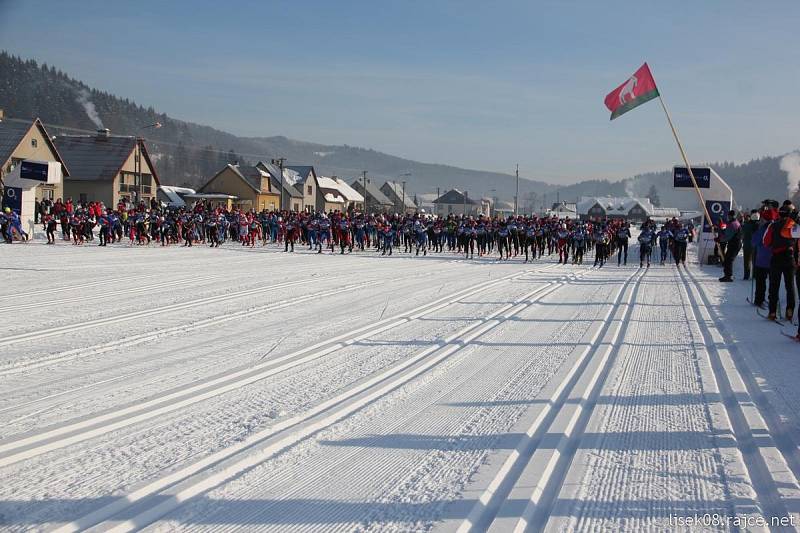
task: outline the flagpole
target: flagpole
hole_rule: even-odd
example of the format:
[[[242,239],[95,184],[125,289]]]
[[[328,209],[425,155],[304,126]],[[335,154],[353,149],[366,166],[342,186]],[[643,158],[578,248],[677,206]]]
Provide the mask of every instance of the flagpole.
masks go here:
[[[708,221],[709,226],[711,226],[713,231],[712,220],[708,211],[702,194],[699,188],[690,163],[673,123],[669,112],[659,91],[658,99],[664,111],[675,140],[688,171],[694,188],[698,196],[705,217]],[[701,235],[702,233],[702,225],[701,227]]]

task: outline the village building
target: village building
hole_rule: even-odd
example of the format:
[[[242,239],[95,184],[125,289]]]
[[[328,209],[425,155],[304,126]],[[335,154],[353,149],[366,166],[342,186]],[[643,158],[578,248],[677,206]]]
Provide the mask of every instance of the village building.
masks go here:
[[[577,213],[581,220],[596,222],[606,219],[621,219],[634,224],[640,224],[649,218],[657,222],[662,222],[672,218],[680,218],[681,214],[678,209],[670,208],[660,208],[654,207],[648,198],[638,198],[628,197],[624,198],[612,197],[583,197],[577,204]]]
[[[444,217],[451,215],[480,216],[480,215],[489,216],[488,204],[469,198],[468,193],[459,191],[458,189],[451,189],[443,194],[434,201],[436,215]]]
[[[514,215],[514,207],[513,203],[505,201],[498,200],[492,204],[492,211],[495,216],[502,218],[506,218],[510,216]]]
[[[289,178],[293,176],[293,172],[284,168],[282,173],[280,167],[274,163],[259,161],[255,166],[271,175],[270,176],[274,188],[278,193],[281,198],[281,210],[299,212],[304,209],[304,200],[303,193],[299,190],[297,181]],[[278,175],[282,175],[280,183],[278,181]]]
[[[386,181],[380,188],[381,192],[393,203],[395,212],[400,213],[412,214],[417,212],[418,208],[413,199],[413,194],[406,188],[404,183],[393,181]]]
[[[577,203],[572,203],[564,201],[552,203],[552,207],[548,210],[547,215],[565,219],[567,218],[574,219],[578,218],[577,213]]]
[[[46,199],[53,201],[64,196],[63,187],[63,178],[69,175],[66,164],[41,121],[38,119],[32,120],[4,119],[0,109],[0,182],[3,186],[3,207],[8,207],[18,212],[27,232],[32,235],[35,216],[36,203]]]
[[[70,172],[64,181],[64,196],[83,203],[94,201],[98,201],[109,207],[117,205],[122,202],[149,204],[150,200],[156,197],[159,181],[155,167],[149,155],[144,141],[135,137],[111,135],[108,129],[98,130],[96,135],[70,135],[58,136],[55,140],[55,144]]]
[[[276,179],[268,172],[256,166],[228,164],[197,190],[198,193],[232,196],[236,197],[231,206],[243,210],[250,210],[261,211],[265,209],[270,211],[278,209],[280,201],[280,186]]]
[[[432,214],[435,210],[435,206],[434,201],[440,196],[435,193],[422,193],[418,194],[415,194],[413,200],[415,204],[420,212],[428,214]]]
[[[345,200],[345,211],[356,211],[363,212],[364,206],[364,196],[339,177],[333,176],[332,179],[341,195]]]
[[[365,212],[372,213],[389,213],[394,211],[394,203],[382,193],[380,189],[368,179],[366,181],[366,193],[365,195],[364,179],[357,179],[352,182],[351,187],[365,198]]]

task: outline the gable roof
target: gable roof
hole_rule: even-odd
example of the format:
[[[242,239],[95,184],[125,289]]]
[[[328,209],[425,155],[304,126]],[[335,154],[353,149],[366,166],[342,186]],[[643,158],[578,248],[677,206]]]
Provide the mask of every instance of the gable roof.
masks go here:
[[[65,162],[71,170],[70,179],[82,181],[108,181],[114,179],[133,152],[137,141],[135,137],[111,136],[107,137],[95,136],[78,136],[66,135],[56,137],[55,142]],[[151,160],[145,144],[141,143],[142,155],[152,172],[156,185],[160,185],[155,166]]]
[[[415,208],[417,207],[413,200],[413,196],[407,188],[404,192],[403,189],[403,184],[395,181],[386,181],[384,185],[380,188],[383,190],[385,186],[396,197],[398,202],[402,202],[406,208]]]
[[[653,212],[653,207],[649,199],[645,198],[640,198],[626,197],[622,198],[618,197],[583,197],[577,205],[577,213],[582,214],[587,214],[590,209],[598,204],[605,210],[605,214],[610,217],[617,216],[627,216],[628,212],[638,203],[649,217]]]
[[[242,165],[229,165],[232,169],[244,179],[257,193],[262,193],[261,182],[262,177],[269,177],[268,173],[254,166]]]
[[[309,165],[284,165],[284,170],[288,169],[297,173],[304,182],[307,179],[309,175],[313,173],[316,177],[316,173],[314,167]]]
[[[27,134],[33,127],[37,127],[44,138],[55,155],[57,161],[62,164],[64,176],[70,175],[67,167],[59,151],[55,145],[42,122],[38,118],[34,120],[8,119],[0,120],[0,166],[4,165],[12,156],[13,152],[18,148]]]
[[[268,163],[263,161],[259,161],[256,166],[262,168],[269,174],[271,189],[274,192],[280,194],[281,184],[278,180],[277,176],[281,173],[280,167],[272,163]],[[282,181],[285,193],[290,197],[299,198],[303,196],[301,192],[287,179],[287,173],[285,168]]]
[[[456,189],[451,189],[432,202],[435,204],[458,204],[477,205],[477,202],[467,196],[465,197],[464,193]]]
[[[335,178],[331,178],[336,184],[338,189],[346,200],[353,202],[363,202],[364,198],[362,194],[357,191],[343,180],[337,177],[333,177]]]
[[[376,202],[380,205],[385,206],[390,206],[394,205],[394,202],[384,195],[376,185],[369,181],[367,182],[366,191],[368,197],[371,197],[371,202]],[[354,180],[352,184],[352,188],[363,195],[364,188],[363,185],[363,181],[359,180]]]

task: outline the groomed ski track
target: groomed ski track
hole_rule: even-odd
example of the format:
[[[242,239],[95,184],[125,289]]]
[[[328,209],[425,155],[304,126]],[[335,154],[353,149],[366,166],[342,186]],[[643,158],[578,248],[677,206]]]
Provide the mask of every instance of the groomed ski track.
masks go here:
[[[737,530],[733,517],[761,524],[747,530],[795,530],[768,524],[774,516],[800,525],[800,395],[795,389],[797,346],[740,304],[748,287],[716,284],[717,269],[627,266],[558,265],[549,257],[528,264],[443,256],[379,258],[374,253],[349,255],[285,254],[269,248],[175,249],[46,247],[35,245],[4,247],[7,283],[0,289],[7,328],[0,340],[0,529],[15,531],[247,530],[270,531],[577,531],[693,529],[674,522],[691,516],[728,517],[709,530]]]

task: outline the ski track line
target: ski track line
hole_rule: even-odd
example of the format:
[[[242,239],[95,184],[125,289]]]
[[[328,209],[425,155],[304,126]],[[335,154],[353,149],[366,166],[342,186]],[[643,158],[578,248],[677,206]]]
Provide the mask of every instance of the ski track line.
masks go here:
[[[89,287],[100,286],[110,284],[115,284],[115,286],[129,282],[143,283],[152,278],[152,274],[147,272],[141,272],[140,274],[128,275],[121,277],[106,279],[101,279],[77,283],[73,283],[59,287],[48,287],[49,293],[60,293],[66,291],[82,290]],[[3,301],[26,299],[41,294],[41,290],[6,295],[0,295]],[[114,265],[111,265],[108,273],[114,273]],[[60,259],[71,259],[71,257],[65,255]],[[238,264],[249,262],[245,260],[235,262]],[[67,274],[75,271],[62,271]],[[128,264],[123,266],[128,269]],[[230,264],[226,262],[226,266]]]
[[[206,381],[129,406],[54,429],[11,441],[0,445],[0,468],[22,460],[158,416],[247,385],[318,358],[370,336],[390,330],[450,305],[456,300],[471,296],[506,281],[526,275],[530,271],[523,271],[472,286],[434,301],[375,323],[366,325],[341,335],[256,365],[226,373]],[[319,295],[309,295],[315,298]]]
[[[703,301],[703,310],[702,315],[710,317],[715,328],[723,338],[732,360],[739,375],[743,381],[748,393],[758,408],[769,429],[769,433],[784,457],[796,480],[800,481],[800,435],[793,424],[784,423],[765,393],[747,364],[747,360],[753,361],[753,354],[745,347],[746,354],[742,354],[741,346],[734,341],[725,324],[717,312],[713,311],[713,307],[703,291],[695,291]],[[690,270],[686,271],[696,287],[698,282]]]
[[[39,398],[20,404],[11,405],[0,409],[0,414],[21,409],[39,403],[55,398],[91,388],[97,386],[117,382],[138,375],[151,372],[150,368],[109,378],[96,382],[86,384],[75,388],[62,391]],[[269,309],[259,308],[255,310],[251,309],[247,310],[248,315],[267,310],[272,310],[281,308],[290,305],[306,301],[349,291],[350,287],[343,287],[329,290],[302,297],[295,298],[287,301],[282,301],[266,306]],[[14,368],[15,371],[20,372],[24,370],[28,370],[35,366],[44,366],[59,361],[51,360],[38,364],[25,366],[24,368]],[[48,408],[20,416],[9,423],[24,419],[34,415],[47,409]],[[174,328],[182,333],[196,328],[189,326],[182,326]],[[161,330],[157,333],[161,336],[169,334],[172,330]],[[232,320],[240,317],[238,313],[236,316],[229,319],[225,316],[225,321]],[[404,281],[410,280],[420,275],[415,275],[407,278],[403,278]],[[249,366],[244,367],[240,366],[230,371],[238,370],[244,368],[253,368]],[[352,286],[352,290],[364,286],[362,284]],[[552,269],[548,269],[533,271],[535,272],[542,273]],[[0,371],[0,375],[11,373],[10,371]],[[203,323],[204,328],[210,324]],[[129,339],[122,339],[123,343]],[[55,407],[52,404],[49,408]],[[139,341],[144,342],[140,338]]]
[[[86,356],[105,352],[111,349],[127,345],[133,345],[164,336],[174,332],[185,332],[236,319],[241,317],[240,313],[246,313],[248,316],[268,311],[277,310],[292,305],[323,297],[339,294],[363,287],[365,283],[361,283],[336,288],[314,294],[287,300],[283,300],[237,313],[235,317],[219,320],[215,317],[208,320],[215,320],[212,322],[202,321],[202,324],[197,323],[160,330],[155,334],[147,334],[143,336],[136,336],[136,342],[132,342],[131,338],[123,339],[100,351],[95,351],[82,355]],[[24,402],[20,404],[11,405],[0,409],[0,414],[17,410],[58,397],[98,386],[120,381],[135,376],[154,372],[149,367],[138,371],[120,375],[76,387]],[[76,359],[81,357],[61,357],[56,359],[49,359],[45,361],[36,361],[31,364],[0,371],[0,376],[18,373],[42,366],[48,366],[66,360]],[[18,419],[30,416],[26,414]],[[236,369],[244,368],[240,366]]]
[[[562,381],[557,386],[538,415],[527,429],[524,435],[479,498],[457,531],[461,533],[486,530],[496,518],[504,502],[536,451],[541,438],[552,425],[562,411],[570,394],[576,386],[586,369],[599,352],[603,346],[602,342],[609,332],[614,317],[619,311],[621,305],[625,307],[625,314],[629,314],[633,297],[646,271],[638,270],[628,277],[618,291],[603,320],[603,324],[590,338],[587,346],[585,346]],[[621,318],[612,341],[607,344],[601,360],[600,370],[614,351],[625,321]],[[584,396],[576,409],[577,417],[591,410]],[[632,282],[638,276],[625,302],[621,303]],[[553,476],[552,467],[539,483],[546,483],[548,475]],[[594,374],[592,383],[596,383],[600,378],[600,374]],[[577,422],[573,415],[572,426]]]
[[[41,330],[12,335],[0,339],[0,347],[14,345],[22,342],[42,339],[66,333],[73,333],[77,331],[94,328],[98,326],[118,323],[139,318],[143,318],[174,311],[179,311],[218,302],[270,291],[277,289],[316,282],[315,278],[307,280],[297,280],[226,293],[163,306],[155,308],[124,313],[105,318],[100,318],[62,326],[58,326]]]
[[[444,387],[425,397],[423,401],[402,408],[400,415],[387,426],[381,425],[378,434],[395,433],[403,427],[415,427],[409,424],[432,407],[472,382],[473,378],[484,373],[502,355],[493,353],[492,357],[481,360],[473,367],[466,367],[466,372],[459,374],[451,381],[444,383]],[[255,494],[251,485],[247,485],[248,489],[241,498],[261,497],[266,490],[279,491],[280,499],[292,499],[334,473],[346,463],[354,461],[358,456],[374,452],[369,448],[355,447],[349,451],[341,452],[341,457],[334,463],[324,462],[319,469],[299,482],[282,481],[276,485],[268,486],[272,479],[266,479],[267,487],[261,486]],[[493,401],[507,399],[523,399],[531,387],[529,370],[546,362],[544,353],[539,353],[540,359],[528,362],[520,367],[518,363],[508,367],[524,368],[525,378],[507,369],[505,378],[497,380],[503,383],[489,400],[478,394],[483,388],[475,388],[469,398],[462,398],[458,401]],[[374,463],[361,459],[356,462],[357,468],[347,470],[352,479],[391,479],[386,476],[395,470],[393,478],[406,481],[424,464],[430,460],[429,454],[416,459],[413,465],[396,472],[397,464],[388,464],[376,471]],[[467,416],[454,418],[443,427],[437,427],[437,434],[455,435],[465,434],[464,427],[470,428],[468,434],[488,435],[487,431],[497,425],[497,420],[487,415],[490,411],[478,410]],[[566,342],[572,339],[565,336],[566,325],[584,312],[586,307],[580,307],[552,331],[553,338]],[[368,432],[361,429],[352,434],[349,438],[360,438],[372,436],[374,431]],[[470,445],[466,442],[447,450],[452,453]],[[373,414],[369,415],[373,420],[386,414]],[[416,390],[404,393],[404,396],[420,393]],[[359,422],[362,428],[366,422]],[[291,487],[287,492],[283,487]],[[369,523],[372,519],[363,518]],[[478,427],[482,432],[476,434]],[[421,386],[430,386],[429,382]],[[258,511],[254,511],[253,516],[257,515]],[[445,379],[439,375],[438,380]]]
[[[705,351],[733,432],[732,438],[736,443],[763,515],[768,520],[772,517],[800,516],[800,487],[790,467],[791,458],[787,459],[778,447],[767,423],[746,385],[746,381],[735,364],[736,355],[719,330],[705,303],[697,295],[698,289],[696,279],[681,273],[681,287],[690,303],[689,311],[699,327],[705,346]],[[780,429],[778,434],[788,438]]]
[[[45,309],[62,304],[69,304],[78,302],[83,303],[100,300],[114,299],[124,296],[131,296],[156,290],[166,288],[180,288],[188,285],[192,286],[196,284],[205,284],[220,280],[226,279],[226,276],[217,275],[188,279],[182,279],[170,281],[159,281],[155,283],[149,284],[145,281],[134,287],[124,288],[119,288],[115,287],[113,294],[107,294],[79,295],[58,299],[53,299],[42,302],[34,302],[22,304],[18,304],[0,307],[0,313],[11,312],[41,308]],[[104,282],[103,285],[108,284],[114,282]],[[58,294],[58,291],[53,291],[52,294]]]
[[[214,303],[222,300],[255,294],[259,292],[283,288],[297,284],[310,283],[316,279],[302,280],[287,280],[270,285],[250,288],[167,305],[150,310],[134,311],[105,318],[78,321],[78,324],[71,324],[56,326],[35,331],[6,336],[0,340],[0,346],[12,345],[22,341],[49,337],[63,333],[87,329],[95,326],[114,323],[144,317],[150,314],[159,314],[176,310],[182,310],[196,306]],[[284,275],[294,276],[316,272],[315,268],[311,267],[284,273]],[[74,298],[61,301],[49,302],[45,305],[69,302],[76,300],[83,302],[83,298]],[[217,279],[226,279],[225,275],[217,277],[205,278],[199,278],[201,282]],[[136,290],[148,291],[154,287],[146,286],[142,288],[137,287]],[[102,296],[87,296],[88,300],[102,299]],[[122,288],[122,292],[112,294],[115,299],[119,293],[124,296],[126,291]],[[191,279],[180,283],[194,283],[198,279]],[[46,304],[30,304],[34,309]],[[11,307],[12,310],[24,308]]]
[[[111,341],[65,351],[42,358],[13,363],[0,370],[0,376],[10,375],[61,362],[78,359],[93,355],[98,355],[118,348],[134,346],[148,341],[178,333],[184,333],[277,309],[290,305],[307,301],[323,296],[327,296],[356,289],[372,282],[366,281],[305,296],[300,296],[283,300],[260,306],[213,316],[194,322],[159,329],[153,332],[138,334]],[[308,284],[319,280],[311,279],[302,281],[284,282],[284,284],[272,286],[271,288],[285,288]],[[413,275],[402,279],[405,281],[428,275],[427,273]],[[189,303],[200,305],[200,299]],[[339,278],[328,278],[334,280]]]
[[[346,417],[417,377],[469,344],[473,340],[502,323],[540,299],[566,285],[565,280],[577,276],[564,275],[560,281],[548,281],[515,301],[508,303],[479,321],[462,329],[439,342],[342,393],[319,404],[311,409],[255,434],[238,443],[217,452],[195,463],[154,481],[126,496],[56,530],[60,532],[77,530],[94,526],[178,483],[188,480],[188,485],[164,501],[144,510],[134,518],[118,524],[99,524],[100,529],[106,531],[127,531],[142,527],[180,506],[186,501],[253,467],[279,452]],[[189,478],[203,473],[216,466],[222,466],[220,470],[192,482]],[[250,450],[266,440],[275,440],[261,449]],[[252,452],[234,462],[236,455],[247,450]],[[234,463],[226,466],[221,463],[230,461]],[[319,420],[312,420],[319,415]]]
[[[558,410],[547,429],[561,435],[553,449],[537,450],[543,457],[539,460],[531,461],[522,469],[536,472],[532,479],[538,479],[525,508],[514,526],[513,532],[520,533],[530,530],[536,531],[544,529],[558,493],[571,466],[576,452],[579,448],[586,428],[602,389],[610,373],[630,323],[630,319],[641,284],[648,271],[643,269],[632,287],[627,282],[625,288],[631,287],[623,304],[624,309],[617,324],[612,333],[611,322],[607,322],[600,340],[607,337],[610,331],[611,336],[591,373],[580,375],[572,388],[588,378],[588,382],[577,393],[578,403]],[[595,348],[594,352],[587,362],[591,364],[603,345],[601,341]],[[618,305],[610,317],[621,312]],[[572,390],[567,396],[576,396],[576,391]],[[493,524],[490,530],[502,530]],[[535,459],[536,451],[529,459]]]

